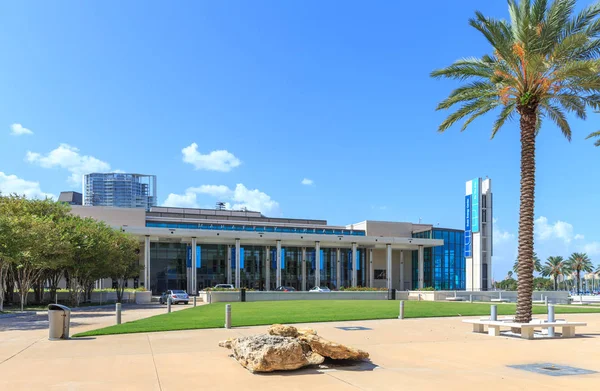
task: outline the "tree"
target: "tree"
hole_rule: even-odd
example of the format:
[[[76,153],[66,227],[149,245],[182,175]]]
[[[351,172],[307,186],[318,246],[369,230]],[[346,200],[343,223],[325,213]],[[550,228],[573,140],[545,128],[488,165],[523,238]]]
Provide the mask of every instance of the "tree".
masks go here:
[[[110,276],[112,280],[117,282],[117,302],[121,303],[126,283],[128,279],[138,276],[141,269],[139,262],[139,244],[137,240],[128,234],[120,232],[113,232],[111,240],[108,258],[109,262]]]
[[[536,272],[542,272],[542,267],[541,262],[535,251],[533,254],[533,270]],[[519,262],[518,258],[514,263],[513,266],[513,272],[518,275]]]
[[[549,256],[547,260],[543,267],[541,272],[543,277],[552,277],[554,284],[554,290],[556,291],[558,288],[558,280],[559,276],[564,275],[567,269],[566,264],[562,256]]]
[[[470,82],[456,89],[437,106],[438,111],[460,105],[457,111],[447,117],[438,128],[441,133],[460,120],[465,119],[462,130],[478,117],[496,109],[501,110],[492,128],[492,139],[504,124],[518,115],[520,122],[521,156],[521,177],[518,252],[519,265],[516,322],[527,323],[531,320],[532,310],[534,232],[535,164],[536,137],[542,127],[542,119],[549,119],[556,124],[566,138],[571,140],[571,129],[565,113],[574,113],[579,119],[586,119],[586,108],[600,109],[600,38],[600,3],[596,3],[582,10],[578,15],[574,16],[575,0],[508,0],[510,21],[488,18],[478,11],[469,24],[483,34],[493,49],[493,54],[477,58],[460,59],[448,67],[431,72],[433,77],[442,77]]]
[[[567,266],[569,270],[575,273],[577,284],[577,290],[582,292],[581,276],[581,272],[592,272],[593,266],[589,258],[586,253],[572,253],[567,262]]]
[[[542,277],[538,277],[534,278],[534,289],[540,291],[547,291],[552,289],[552,285],[553,283],[551,279]]]

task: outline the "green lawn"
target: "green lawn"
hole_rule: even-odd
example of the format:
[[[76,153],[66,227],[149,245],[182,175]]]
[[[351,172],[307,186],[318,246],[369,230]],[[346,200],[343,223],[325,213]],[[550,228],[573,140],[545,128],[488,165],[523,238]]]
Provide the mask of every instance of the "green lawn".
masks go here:
[[[298,323],[398,318],[399,301],[333,301],[285,301],[232,303],[232,326],[245,326],[264,325],[276,323]],[[130,333],[213,328],[224,328],[224,315],[225,303],[215,303],[152,317],[78,334],[74,337]],[[405,305],[405,318],[440,317],[487,315],[490,311],[490,304],[474,303],[407,301]],[[556,306],[556,313],[600,313],[600,308],[590,308],[570,306]],[[515,311],[515,304],[498,304],[498,315],[513,315]],[[540,305],[533,308],[535,314],[546,314],[546,306]]]

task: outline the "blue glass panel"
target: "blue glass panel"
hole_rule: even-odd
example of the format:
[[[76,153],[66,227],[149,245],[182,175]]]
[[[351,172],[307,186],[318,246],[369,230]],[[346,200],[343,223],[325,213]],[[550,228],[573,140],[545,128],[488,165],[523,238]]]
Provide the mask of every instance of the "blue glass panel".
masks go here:
[[[281,251],[281,268],[282,270],[285,269],[285,248],[282,248]]]
[[[323,270],[324,268],[324,251],[322,250],[320,250],[320,270]]]
[[[199,245],[197,245],[196,252],[196,266],[197,268],[201,268],[201,246]]]

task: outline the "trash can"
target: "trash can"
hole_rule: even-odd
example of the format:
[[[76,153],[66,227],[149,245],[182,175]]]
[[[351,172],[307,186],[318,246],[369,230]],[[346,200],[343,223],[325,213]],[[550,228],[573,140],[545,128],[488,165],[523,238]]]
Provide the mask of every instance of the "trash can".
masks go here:
[[[242,302],[246,302],[246,290],[245,288],[241,288],[240,291],[240,301]]]
[[[396,298],[396,290],[394,289],[389,289],[388,292],[388,300],[395,300]]]
[[[48,306],[49,328],[49,340],[69,339],[69,333],[70,317],[71,309],[65,306],[57,304],[51,304]]]

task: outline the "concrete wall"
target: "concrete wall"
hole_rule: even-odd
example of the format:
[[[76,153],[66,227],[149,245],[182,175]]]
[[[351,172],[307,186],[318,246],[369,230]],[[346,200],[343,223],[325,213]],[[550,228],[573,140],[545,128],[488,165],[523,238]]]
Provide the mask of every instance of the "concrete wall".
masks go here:
[[[359,292],[360,291],[346,292],[332,292],[328,293],[306,292],[259,292],[246,292],[246,302],[266,301],[299,300],[387,300],[388,295],[387,291]],[[241,299],[241,293],[237,291],[228,292],[222,291],[214,292],[201,292],[199,296],[206,302],[216,303],[217,302],[239,302]],[[396,292],[396,300],[408,300],[408,292]]]
[[[136,208],[126,208],[100,207],[72,206],[71,213],[83,217],[88,217],[105,222],[109,225],[115,227],[129,226],[130,227],[145,227],[145,223],[146,213],[144,209]]]
[[[517,292],[513,291],[481,291],[477,292],[459,291],[410,291],[408,295],[410,300],[439,301],[444,301],[449,297],[458,297],[462,298],[467,302],[472,294],[473,301],[486,302],[490,302],[494,299],[504,299],[514,303],[517,299]],[[533,301],[543,301],[544,297],[548,297],[548,303],[555,304],[569,304],[569,296],[568,292],[562,291],[536,291],[533,295]]]
[[[91,297],[91,302],[95,304],[104,304],[115,303],[117,298],[116,296],[116,292],[92,292]],[[136,292],[129,292],[125,291],[123,295],[122,303],[132,303],[136,302]],[[58,299],[58,303],[61,304],[69,305],[69,292],[57,292]],[[44,302],[55,302],[55,298],[51,298],[49,292],[45,292],[44,297]],[[13,303],[20,303],[20,297],[18,293],[13,293]],[[33,292],[30,292],[28,296],[28,303],[33,303],[35,296]],[[148,294],[145,292],[140,292],[143,294]]]

